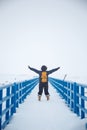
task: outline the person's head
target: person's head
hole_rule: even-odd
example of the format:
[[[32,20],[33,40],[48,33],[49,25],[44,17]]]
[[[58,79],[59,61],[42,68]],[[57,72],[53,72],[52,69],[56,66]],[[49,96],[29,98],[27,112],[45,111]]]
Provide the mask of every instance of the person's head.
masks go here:
[[[42,71],[46,71],[47,69],[47,68],[44,64],[41,68]]]

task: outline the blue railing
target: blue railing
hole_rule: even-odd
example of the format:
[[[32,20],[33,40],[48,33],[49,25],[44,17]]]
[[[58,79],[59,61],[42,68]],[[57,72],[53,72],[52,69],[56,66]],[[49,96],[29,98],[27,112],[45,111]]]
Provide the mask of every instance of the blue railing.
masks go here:
[[[1,85],[0,90],[0,130],[4,129],[7,124],[8,124],[12,117],[15,112],[16,114],[16,108],[20,107],[19,106],[19,104],[21,104],[23,102],[26,97],[38,83],[38,78],[35,78],[30,80],[17,83],[10,84],[2,87]]]
[[[65,98],[65,101],[68,106],[69,108],[70,106],[71,111],[72,111],[77,114],[77,115],[81,117],[81,119],[85,118],[85,116],[87,113],[87,107],[86,109],[87,105],[86,107],[87,101],[87,97],[85,93],[86,93],[87,89],[87,85],[79,84],[75,82],[68,82],[66,81],[53,78],[52,79],[50,76],[49,81],[51,84],[57,91],[61,95],[64,100]]]

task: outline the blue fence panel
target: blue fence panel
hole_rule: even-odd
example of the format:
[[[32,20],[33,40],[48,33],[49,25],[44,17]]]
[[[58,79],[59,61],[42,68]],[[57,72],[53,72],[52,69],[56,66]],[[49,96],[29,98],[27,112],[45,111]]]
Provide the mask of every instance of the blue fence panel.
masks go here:
[[[63,99],[65,99],[66,104],[67,102],[68,107],[70,107],[71,111],[72,111],[77,114],[77,115],[81,117],[81,119],[85,118],[85,114],[87,114],[87,109],[85,105],[86,103],[84,102],[87,102],[87,96],[85,96],[85,90],[87,90],[87,85],[80,84],[75,82],[70,82],[62,80],[56,79],[51,77],[50,76],[49,81],[54,88],[56,88],[57,92],[61,95]]]
[[[30,95],[30,93],[33,89],[38,83],[38,78],[33,78],[35,79],[28,80],[21,82],[11,84],[1,87],[0,88],[0,130],[4,129],[5,127],[10,121],[13,115],[16,111],[16,107],[17,108],[20,106],[18,105],[24,102],[24,100],[29,93]]]

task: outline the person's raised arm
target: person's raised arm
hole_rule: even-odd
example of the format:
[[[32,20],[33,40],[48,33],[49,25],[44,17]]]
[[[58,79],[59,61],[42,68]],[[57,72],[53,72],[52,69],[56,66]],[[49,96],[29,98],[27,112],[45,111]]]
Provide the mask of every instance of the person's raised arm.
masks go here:
[[[48,75],[60,69],[60,67],[58,67],[54,69],[48,71]]]
[[[36,69],[31,67],[28,65],[28,68],[38,74],[39,74],[40,71]]]

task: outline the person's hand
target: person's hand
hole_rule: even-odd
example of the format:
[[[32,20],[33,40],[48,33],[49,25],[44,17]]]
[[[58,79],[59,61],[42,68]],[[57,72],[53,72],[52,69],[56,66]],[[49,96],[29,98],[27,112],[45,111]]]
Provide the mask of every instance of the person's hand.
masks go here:
[[[60,67],[57,68],[60,69]]]
[[[28,65],[29,70],[30,68],[30,66]]]

